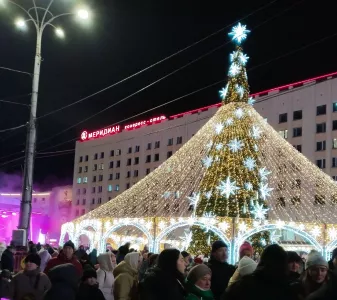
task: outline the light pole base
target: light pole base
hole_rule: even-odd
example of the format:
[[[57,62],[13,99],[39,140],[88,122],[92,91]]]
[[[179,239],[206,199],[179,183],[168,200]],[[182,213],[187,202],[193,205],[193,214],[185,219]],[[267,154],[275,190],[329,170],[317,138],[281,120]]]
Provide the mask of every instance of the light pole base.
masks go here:
[[[12,241],[13,245],[17,247],[20,246],[27,246],[27,231],[24,229],[20,229],[16,230],[13,230],[12,233]]]

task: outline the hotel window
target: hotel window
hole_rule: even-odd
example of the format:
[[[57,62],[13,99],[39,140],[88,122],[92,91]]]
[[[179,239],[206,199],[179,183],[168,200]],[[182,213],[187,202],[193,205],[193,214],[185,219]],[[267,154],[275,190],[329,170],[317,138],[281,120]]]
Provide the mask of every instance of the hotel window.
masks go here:
[[[128,171],[127,172],[126,178],[130,178],[131,177],[131,173],[132,172]]]
[[[335,167],[333,168],[337,167],[337,157],[333,157],[332,160],[332,167]]]
[[[97,160],[98,158],[98,154],[96,154],[98,153],[94,154],[94,160]]]
[[[104,157],[104,152],[101,152],[100,157],[102,160]]]
[[[316,142],[316,151],[322,151],[326,150],[326,141],[318,141],[320,142]]]
[[[173,152],[172,151],[168,151],[167,154],[167,158],[170,158],[172,156]]]
[[[320,124],[316,124],[316,133],[325,133],[326,131],[326,123],[318,123]]]
[[[334,138],[332,141],[332,147],[333,149],[337,149],[337,138]]]
[[[182,136],[178,137],[177,138],[177,144],[182,144]]]
[[[171,139],[168,139],[168,146],[172,146],[173,144],[173,138],[169,138]]]
[[[88,166],[86,166],[85,165],[84,170],[85,173],[88,172]]]
[[[95,176],[93,176],[93,178],[92,182],[96,182],[97,177]]]
[[[100,164],[99,165],[99,170],[104,170],[104,164],[102,163]]]
[[[283,123],[287,122],[287,113],[282,113],[284,114],[279,114],[279,123]]]
[[[110,173],[109,176],[109,180],[113,180],[113,173]]]
[[[297,127],[299,128],[293,128],[293,137],[298,137],[302,136],[302,127]]]
[[[103,174],[99,175],[99,181],[103,181],[103,175],[101,175]]]
[[[80,189],[77,189],[77,190],[76,194],[79,195],[80,195]],[[36,198],[35,197],[35,199],[36,199]]]
[[[302,152],[302,146],[300,145],[294,145],[294,147],[297,151]]]
[[[115,178],[116,179],[120,179],[120,173],[116,173]]]
[[[127,183],[126,185],[126,189],[129,189],[130,187],[130,183]]]
[[[85,155],[85,161],[87,162],[89,158],[89,156],[87,155]]]
[[[134,170],[134,177],[138,177],[139,172],[137,171],[139,170]]]
[[[160,141],[156,141],[155,144],[155,149],[158,148],[160,148]]]
[[[279,135],[283,138],[286,139],[288,138],[288,130],[281,130],[283,131],[279,131]]]
[[[83,157],[81,155],[79,158],[79,162],[81,163],[83,161]]]
[[[96,191],[96,187],[92,187],[92,193],[95,193]]]
[[[128,158],[127,161],[127,166],[130,166],[131,164],[131,158]]]
[[[147,175],[151,172],[149,167],[148,169],[147,167],[146,171],[146,175]]]
[[[146,163],[150,163],[151,161],[151,155],[147,155],[146,158]]]
[[[130,147],[129,146],[128,151],[129,154],[132,153],[132,147]]]
[[[83,188],[82,190],[82,194],[86,194],[86,188]]]
[[[82,201],[82,205],[86,205],[86,199],[83,199]]]
[[[77,199],[76,203],[77,207],[80,203],[80,199]]]
[[[79,167],[79,169],[78,173],[82,173],[82,167]]]
[[[293,118],[294,122],[296,120],[301,120],[302,118],[302,110],[297,110],[299,111],[294,111],[293,114]]]
[[[324,169],[326,166],[326,160],[324,159],[318,159],[320,160],[316,160],[316,163],[317,167],[321,168],[319,169]]]
[[[83,177],[83,183],[87,183],[88,181],[88,177]]]
[[[147,150],[151,150],[152,146],[152,143],[148,143],[147,146]]]
[[[77,182],[79,185],[82,181],[82,180],[81,177],[77,178]]]
[[[140,146],[135,146],[135,151],[136,153],[140,151]]]
[[[97,164],[94,164],[93,169],[93,171],[97,171]]]
[[[111,150],[110,152],[110,156],[113,157],[114,155],[114,150]]]
[[[102,203],[102,198],[98,198],[98,202],[97,200],[98,204],[100,204]]]
[[[115,191],[119,191],[119,186],[118,183],[115,187]]]
[[[113,188],[112,185],[108,185],[108,192],[112,192]]]
[[[95,202],[95,198],[92,199],[92,203],[94,206]]]
[[[121,149],[117,149],[119,150],[116,150],[116,156],[122,155],[121,154]]]
[[[316,114],[317,116],[320,115],[325,115],[326,113],[326,105],[320,105],[322,106],[317,106],[316,110]]]
[[[335,102],[334,101],[333,106],[332,108],[333,112],[337,112],[337,102]]]
[[[98,189],[98,193],[101,193],[103,190],[102,186],[99,186]]]
[[[121,163],[119,159],[116,163],[116,168],[119,168]]]
[[[332,123],[332,130],[337,130],[337,120],[333,120]]]
[[[139,164],[139,157],[135,157],[134,163],[135,165]]]
[[[154,161],[159,161],[159,154],[158,153],[154,155]]]
[[[109,166],[109,168],[113,168],[114,166],[114,162],[112,161],[110,161]]]

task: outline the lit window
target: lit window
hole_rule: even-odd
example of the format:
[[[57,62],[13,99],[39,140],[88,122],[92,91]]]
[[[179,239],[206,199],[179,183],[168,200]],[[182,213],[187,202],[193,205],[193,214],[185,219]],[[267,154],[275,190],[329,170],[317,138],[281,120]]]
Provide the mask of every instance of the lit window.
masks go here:
[[[337,102],[334,102],[333,105],[333,112],[337,112]]]
[[[115,191],[119,191],[119,186],[118,183],[115,187]]]
[[[104,164],[102,163],[100,164],[99,165],[99,170],[103,170],[104,168]]]
[[[87,183],[88,181],[88,177],[83,177],[83,183]]]
[[[108,192],[112,192],[113,188],[112,185],[108,185]]]
[[[282,130],[278,132],[280,133],[279,134],[282,138],[287,139],[288,137],[288,130]]]
[[[77,182],[79,185],[82,181],[82,180],[81,177],[77,178]]]
[[[332,147],[333,149],[337,149],[337,138],[334,138],[332,141]]]
[[[121,149],[117,149],[119,150],[116,150],[116,156],[122,155],[121,154]]]

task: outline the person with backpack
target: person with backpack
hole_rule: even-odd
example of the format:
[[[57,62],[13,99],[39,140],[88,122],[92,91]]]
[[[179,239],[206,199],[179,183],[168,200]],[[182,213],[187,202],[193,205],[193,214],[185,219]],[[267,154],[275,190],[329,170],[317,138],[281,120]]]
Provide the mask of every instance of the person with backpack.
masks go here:
[[[11,299],[16,300],[42,300],[44,295],[51,287],[51,283],[47,275],[41,272],[40,268],[41,260],[40,255],[31,253],[24,259],[25,266],[24,270],[15,275],[11,283]]]

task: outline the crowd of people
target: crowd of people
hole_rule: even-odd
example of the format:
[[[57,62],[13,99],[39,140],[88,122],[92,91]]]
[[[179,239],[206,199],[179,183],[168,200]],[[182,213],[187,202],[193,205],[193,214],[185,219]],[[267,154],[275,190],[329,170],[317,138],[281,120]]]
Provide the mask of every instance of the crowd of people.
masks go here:
[[[76,250],[72,242],[68,240],[60,250],[49,246],[30,243],[28,252],[22,261],[22,270],[14,274],[14,261],[15,247],[10,244],[1,256],[0,299],[23,300],[161,300],[243,300],[249,299],[302,300],[328,300],[337,299],[337,248],[333,251],[331,260],[327,262],[318,251],[311,251],[305,261],[295,252],[287,252],[277,244],[267,246],[261,255],[258,262],[255,261],[253,247],[246,241],[239,249],[239,260],[236,266],[228,264],[228,247],[223,241],[213,242],[209,260],[199,256],[193,258],[188,252],[175,249],[165,249],[159,254],[149,253],[147,246],[140,252],[130,248],[130,243],[125,244],[115,251],[111,250],[99,255],[95,249],[89,254],[82,246]]]

